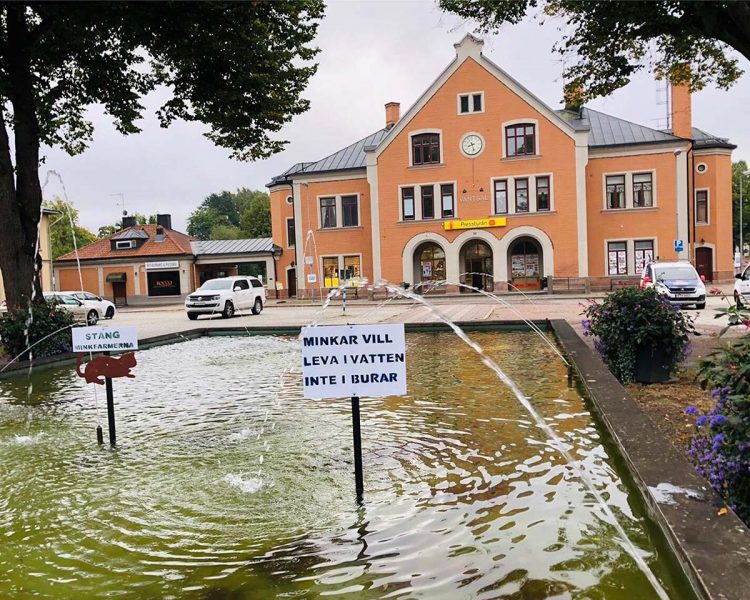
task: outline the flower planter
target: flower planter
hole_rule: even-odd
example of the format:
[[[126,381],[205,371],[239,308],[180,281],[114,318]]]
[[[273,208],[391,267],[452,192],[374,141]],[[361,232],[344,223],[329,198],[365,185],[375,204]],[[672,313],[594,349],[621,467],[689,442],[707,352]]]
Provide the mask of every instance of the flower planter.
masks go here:
[[[667,382],[670,378],[671,373],[664,365],[668,362],[662,347],[657,345],[639,347],[636,351],[636,356],[634,374],[635,381],[642,383],[660,383]]]

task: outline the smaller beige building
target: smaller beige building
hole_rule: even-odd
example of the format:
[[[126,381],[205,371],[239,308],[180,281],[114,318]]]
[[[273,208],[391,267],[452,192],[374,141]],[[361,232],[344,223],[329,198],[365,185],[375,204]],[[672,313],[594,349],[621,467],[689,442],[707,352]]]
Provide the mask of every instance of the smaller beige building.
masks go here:
[[[60,214],[56,211],[44,208],[42,213],[42,217],[39,230],[40,234],[39,245],[39,249],[42,259],[42,287],[43,291],[51,291],[53,288],[53,274],[51,244],[50,227],[50,216]],[[0,271],[0,302],[5,301],[5,294],[2,274]]]

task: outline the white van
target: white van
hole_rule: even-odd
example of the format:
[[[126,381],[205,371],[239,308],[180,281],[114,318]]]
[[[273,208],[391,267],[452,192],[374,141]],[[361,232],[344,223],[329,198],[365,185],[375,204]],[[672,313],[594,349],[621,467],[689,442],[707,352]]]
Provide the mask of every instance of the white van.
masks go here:
[[[185,304],[186,314],[190,320],[195,320],[200,315],[213,315],[220,314],[225,318],[231,318],[236,311],[250,308],[253,314],[259,314],[262,310],[266,300],[266,292],[261,281],[257,277],[241,276],[208,279],[199,289],[186,297]]]

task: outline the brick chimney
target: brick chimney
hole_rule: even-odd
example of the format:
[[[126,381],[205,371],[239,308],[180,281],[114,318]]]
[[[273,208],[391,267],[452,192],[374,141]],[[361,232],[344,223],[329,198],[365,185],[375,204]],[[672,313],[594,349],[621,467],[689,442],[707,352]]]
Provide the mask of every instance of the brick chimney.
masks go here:
[[[385,104],[386,128],[389,129],[393,127],[400,117],[400,103],[396,102],[390,102]]]
[[[673,135],[684,138],[692,139],[692,109],[691,94],[687,84],[678,84],[671,83],[671,115],[672,131]]]

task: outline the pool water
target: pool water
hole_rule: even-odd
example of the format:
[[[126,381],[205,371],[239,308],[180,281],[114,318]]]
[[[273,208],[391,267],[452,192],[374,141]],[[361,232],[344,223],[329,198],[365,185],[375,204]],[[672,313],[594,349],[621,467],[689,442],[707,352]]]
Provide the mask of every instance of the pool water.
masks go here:
[[[216,337],[140,351],[134,379],[114,381],[118,436],[117,450],[96,445],[95,426],[100,420],[107,440],[104,387],[85,384],[69,367],[33,372],[31,394],[27,376],[0,380],[0,598],[91,598],[95,597],[229,599],[348,597],[355,598],[657,598],[585,486],[478,356],[450,333],[407,334],[408,396],[361,400],[365,497],[362,508],[355,503],[350,401],[302,399],[298,340],[278,337]],[[694,597],[657,529],[647,517],[611,444],[576,388],[568,388],[565,365],[534,333],[506,332],[470,334],[516,382],[585,468],[670,596],[681,599]]]

